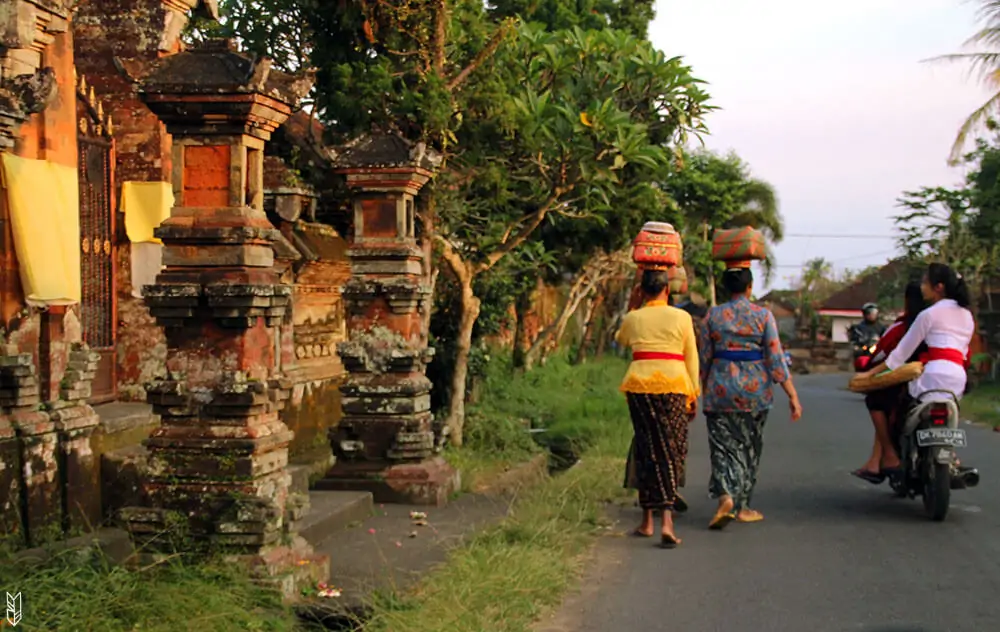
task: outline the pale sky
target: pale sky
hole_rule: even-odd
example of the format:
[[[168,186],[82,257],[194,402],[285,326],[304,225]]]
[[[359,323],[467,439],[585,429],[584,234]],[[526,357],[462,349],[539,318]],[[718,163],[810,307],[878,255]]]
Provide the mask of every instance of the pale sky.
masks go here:
[[[892,216],[898,213],[895,200],[903,190],[960,183],[963,173],[946,165],[949,149],[962,120],[986,99],[987,93],[961,65],[920,62],[928,57],[960,51],[964,41],[976,30],[975,4],[961,0],[847,0],[821,5],[795,0],[658,0],[649,38],[668,55],[683,55],[698,77],[707,81],[714,104],[722,108],[707,119],[712,134],[705,140],[709,149],[734,150],[750,164],[754,175],[772,183],[777,190],[788,233],[811,235],[872,235],[873,239],[845,239],[789,237],[775,249],[780,267],[774,286],[786,287],[801,263],[821,255],[842,269],[884,263],[894,250]]]

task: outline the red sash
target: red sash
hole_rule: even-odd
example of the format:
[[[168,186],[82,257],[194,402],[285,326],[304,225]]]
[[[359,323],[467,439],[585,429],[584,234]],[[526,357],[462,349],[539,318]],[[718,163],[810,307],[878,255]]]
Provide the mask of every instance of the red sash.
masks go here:
[[[680,354],[661,352],[633,352],[632,357],[632,361],[657,360],[668,360],[685,361],[685,355]]]
[[[920,361],[926,364],[932,361],[947,361],[955,363],[964,368],[968,368],[971,364],[969,355],[963,355],[959,350],[948,348],[929,348],[926,354],[921,354]]]

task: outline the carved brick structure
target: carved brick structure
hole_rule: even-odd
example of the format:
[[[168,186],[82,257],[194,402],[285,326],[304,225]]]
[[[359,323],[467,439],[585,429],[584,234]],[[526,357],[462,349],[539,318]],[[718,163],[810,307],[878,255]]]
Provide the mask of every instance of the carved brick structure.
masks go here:
[[[93,355],[82,345],[78,306],[28,305],[21,286],[19,253],[15,250],[7,198],[0,197],[3,218],[0,251],[3,273],[0,277],[0,320],[4,331],[0,352],[0,538],[7,536],[31,546],[100,522],[99,498],[92,494],[99,468],[90,449],[90,437],[99,419],[85,400],[91,388]],[[0,50],[0,150],[28,159],[45,160],[68,168],[78,164],[76,81],[74,74],[72,38],[69,32],[72,2],[65,0],[4,0],[0,5],[0,27],[5,35]]]
[[[423,252],[415,237],[414,197],[433,174],[441,159],[422,145],[413,146],[395,135],[365,136],[346,146],[335,162],[354,192],[354,239],[349,254],[353,275],[343,290],[349,339],[337,348],[349,376],[341,388],[344,417],[329,438],[338,461],[317,487],[321,489],[359,489],[372,491],[377,501],[441,505],[458,486],[458,474],[437,455],[443,434],[434,427],[430,404],[431,383],[424,374],[434,349],[427,348],[423,314],[429,308],[430,289],[423,281]]]
[[[192,10],[210,17],[217,16],[216,0],[87,0],[76,4],[72,25],[77,72],[87,97],[100,103],[114,121],[114,179],[111,193],[114,234],[109,238],[112,242],[112,292],[102,294],[90,310],[91,317],[110,312],[112,321],[101,342],[93,341],[103,355],[94,395],[95,400],[145,401],[144,385],[163,370],[166,351],[165,337],[138,294],[141,288],[133,287],[133,248],[126,234],[124,209],[117,205],[123,182],[170,182],[172,173],[170,136],[164,126],[139,98],[136,85],[129,81],[128,75],[143,76],[161,57],[182,51],[180,34]]]
[[[270,70],[270,62],[237,53],[230,41],[211,41],[196,49],[161,59],[141,81],[141,96],[173,136],[173,182],[176,205],[171,216],[155,232],[165,245],[164,270],[145,294],[153,315],[168,333],[167,377],[147,386],[148,399],[163,421],[146,442],[151,458],[151,476],[143,483],[152,508],[124,511],[136,540],[155,544],[156,533],[179,520],[192,544],[200,542],[264,565],[270,576],[301,567],[295,564],[312,554],[306,543],[289,531],[287,460],[291,433],[278,416],[288,394],[279,356],[279,327],[286,317],[291,289],[280,282],[272,245],[278,235],[263,213],[263,147],[308,89],[312,81]],[[307,566],[322,572],[323,559]]]

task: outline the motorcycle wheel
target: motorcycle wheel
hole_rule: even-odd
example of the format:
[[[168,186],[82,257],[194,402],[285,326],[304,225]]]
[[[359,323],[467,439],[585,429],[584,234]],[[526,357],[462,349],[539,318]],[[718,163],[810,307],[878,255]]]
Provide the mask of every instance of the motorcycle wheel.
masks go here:
[[[929,458],[924,467],[924,481],[923,502],[926,514],[932,521],[943,521],[948,514],[950,502],[951,480],[950,464],[937,463]]]

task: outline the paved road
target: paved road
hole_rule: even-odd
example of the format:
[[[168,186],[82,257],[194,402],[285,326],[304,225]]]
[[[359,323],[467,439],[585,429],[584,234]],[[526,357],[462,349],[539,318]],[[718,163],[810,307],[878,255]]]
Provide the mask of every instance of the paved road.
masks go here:
[[[1000,435],[970,426],[970,447],[960,452],[965,463],[979,465],[984,481],[978,488],[953,493],[952,512],[943,524],[924,519],[920,500],[894,500],[886,485],[877,488],[848,475],[868,455],[872,432],[860,397],[840,389],[846,380],[843,376],[808,376],[797,381],[806,413],[798,424],[790,424],[782,395],[767,429],[763,469],[754,502],[767,521],[752,525],[735,524],[719,534],[705,529],[715,506],[706,493],[708,474],[707,441],[703,421],[692,431],[687,496],[692,508],[677,524],[684,545],[673,551],[657,550],[649,541],[618,537],[603,538],[581,593],[570,598],[553,619],[539,626],[545,631],[602,632],[851,632],[1000,632],[1000,485],[993,474],[1000,465]],[[639,519],[638,509],[622,509],[620,529],[631,527]]]

